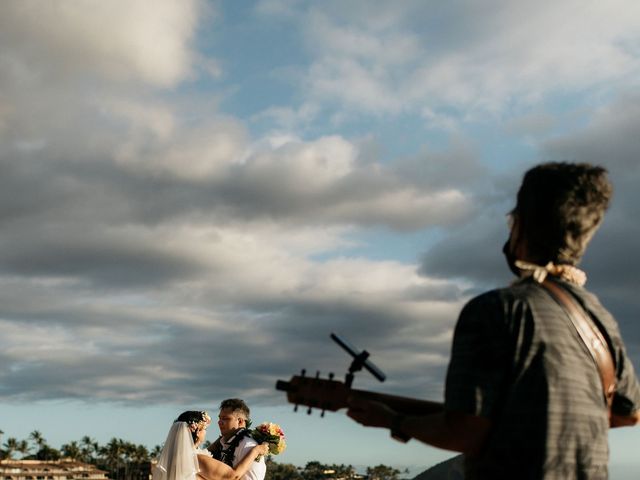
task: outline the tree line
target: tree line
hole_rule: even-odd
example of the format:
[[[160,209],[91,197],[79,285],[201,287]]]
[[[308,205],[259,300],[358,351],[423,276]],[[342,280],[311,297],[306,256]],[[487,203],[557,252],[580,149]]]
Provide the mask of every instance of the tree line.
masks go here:
[[[159,455],[161,449],[159,445],[150,450],[145,445],[138,445],[121,439],[113,438],[105,445],[101,445],[89,436],[85,436],[79,441],[73,441],[63,444],[60,449],[51,447],[39,430],[34,430],[30,434],[28,439],[19,440],[14,437],[8,437],[0,449],[0,459],[15,459],[19,453],[22,460],[39,460],[44,461],[65,459],[70,459],[93,465],[97,468],[108,472],[109,478],[116,480],[148,480],[150,462]],[[0,429],[0,435],[4,433]]]
[[[79,440],[63,444],[60,449],[51,447],[39,430],[33,430],[27,439],[20,440],[9,436],[0,448],[0,459],[16,459],[45,461],[66,458],[93,465],[97,468],[106,471],[109,478],[115,480],[148,480],[151,462],[160,454],[161,446],[157,445],[152,449],[113,437],[108,443],[101,445],[89,436],[84,436]],[[385,465],[366,467],[366,476],[358,475],[354,467],[350,465],[324,464],[317,461],[310,461],[303,468],[290,464],[275,462],[272,457],[267,457],[267,474],[265,480],[308,480],[343,479],[348,480],[365,478],[369,480],[401,480],[403,472]],[[0,429],[0,438],[4,434]]]
[[[317,480],[334,479],[353,480],[357,479],[378,480],[401,480],[406,477],[400,475],[408,475],[408,469],[403,472],[392,467],[381,464],[373,467],[366,467],[366,473],[364,476],[357,473],[355,468],[351,465],[324,464],[317,461],[309,461],[303,468],[290,464],[283,464],[274,462],[270,456],[267,460],[267,474],[264,480]]]

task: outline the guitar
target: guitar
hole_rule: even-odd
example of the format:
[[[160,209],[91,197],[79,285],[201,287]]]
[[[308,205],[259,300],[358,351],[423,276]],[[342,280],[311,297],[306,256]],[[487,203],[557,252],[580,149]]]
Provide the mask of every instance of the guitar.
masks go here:
[[[309,415],[313,408],[321,409],[324,416],[324,411],[337,411],[348,406],[348,398],[354,397],[381,402],[397,412],[407,415],[426,415],[440,412],[444,409],[442,403],[354,389],[337,380],[308,377],[301,375],[294,375],[290,381],[277,380],[276,389],[287,393],[287,401],[297,406],[302,405],[309,407],[308,411]],[[408,438],[401,437],[396,439],[407,442]]]

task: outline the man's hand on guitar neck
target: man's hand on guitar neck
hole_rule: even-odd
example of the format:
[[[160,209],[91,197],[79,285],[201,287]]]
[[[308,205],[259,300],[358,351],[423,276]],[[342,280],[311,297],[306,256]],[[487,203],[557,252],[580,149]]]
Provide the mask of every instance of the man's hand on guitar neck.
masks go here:
[[[439,448],[471,454],[479,451],[483,445],[492,423],[486,418],[458,412],[446,412],[424,415],[405,416],[398,413],[381,402],[367,400],[351,396],[348,400],[349,408],[346,415],[364,426],[385,428],[409,438],[414,438],[422,442]]]
[[[393,420],[397,413],[382,402],[366,400],[352,396],[348,398],[348,405],[347,415],[358,423],[370,427],[377,427],[391,429]]]

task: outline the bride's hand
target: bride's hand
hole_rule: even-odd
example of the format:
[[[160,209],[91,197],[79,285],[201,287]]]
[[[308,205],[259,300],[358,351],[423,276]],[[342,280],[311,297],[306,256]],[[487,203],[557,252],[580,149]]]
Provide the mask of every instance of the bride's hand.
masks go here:
[[[267,455],[269,452],[269,448],[270,444],[267,442],[265,442],[255,447],[256,451],[259,455]]]

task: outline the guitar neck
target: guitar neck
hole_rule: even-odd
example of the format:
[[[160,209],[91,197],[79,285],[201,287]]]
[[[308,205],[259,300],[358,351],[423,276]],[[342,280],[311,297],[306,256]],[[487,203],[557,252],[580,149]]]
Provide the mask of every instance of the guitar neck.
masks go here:
[[[293,376],[290,382],[279,380],[276,384],[276,389],[287,392],[287,398],[290,403],[297,405],[302,405],[323,410],[335,411],[348,407],[349,397],[357,397],[368,400],[381,402],[397,412],[407,415],[426,415],[440,412],[444,409],[441,403],[368,391],[348,388],[344,383],[329,379],[312,378],[300,376]]]
[[[379,402],[383,403],[392,409],[400,413],[407,415],[426,415],[436,413],[443,411],[443,403],[416,399],[367,391],[353,389],[351,394],[360,398]]]

